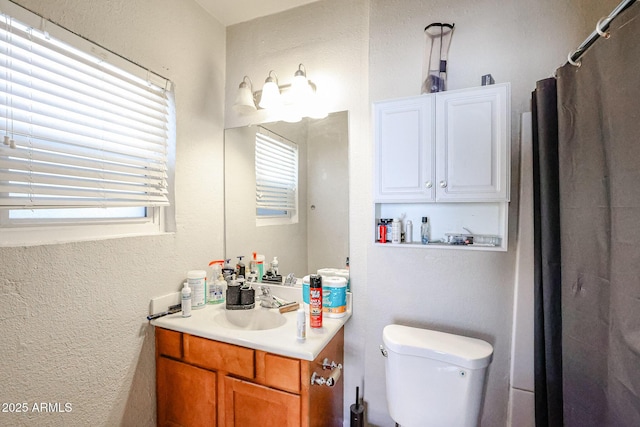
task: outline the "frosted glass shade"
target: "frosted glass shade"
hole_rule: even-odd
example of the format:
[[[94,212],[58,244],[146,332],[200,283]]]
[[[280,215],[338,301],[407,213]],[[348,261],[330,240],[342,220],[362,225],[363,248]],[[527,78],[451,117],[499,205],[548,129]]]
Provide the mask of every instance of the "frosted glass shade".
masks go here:
[[[290,97],[289,102],[294,105],[305,106],[310,102],[313,94],[313,90],[310,85],[308,81],[304,75],[296,75],[293,80],[290,91]]]
[[[275,82],[269,79],[265,83],[262,92],[261,100],[260,101],[259,106],[264,109],[269,109],[276,108],[280,107],[282,103],[280,93],[278,86]]]
[[[243,114],[249,114],[255,112],[257,109],[254,102],[253,97],[251,90],[245,82],[241,83],[237,93],[236,99],[233,108],[236,112]]]

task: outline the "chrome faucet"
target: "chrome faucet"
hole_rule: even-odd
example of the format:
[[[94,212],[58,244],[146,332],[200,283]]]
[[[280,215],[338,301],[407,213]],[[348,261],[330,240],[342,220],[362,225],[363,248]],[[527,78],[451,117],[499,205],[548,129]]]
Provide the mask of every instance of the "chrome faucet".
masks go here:
[[[288,302],[271,294],[271,289],[265,285],[261,285],[260,288],[261,293],[257,297],[261,302],[261,306],[267,308],[279,308],[292,303]]]
[[[267,308],[277,308],[278,306],[277,301],[273,295],[271,295],[271,291],[269,287],[265,285],[261,285],[260,288],[261,293],[258,296],[258,298],[261,302],[261,306]]]

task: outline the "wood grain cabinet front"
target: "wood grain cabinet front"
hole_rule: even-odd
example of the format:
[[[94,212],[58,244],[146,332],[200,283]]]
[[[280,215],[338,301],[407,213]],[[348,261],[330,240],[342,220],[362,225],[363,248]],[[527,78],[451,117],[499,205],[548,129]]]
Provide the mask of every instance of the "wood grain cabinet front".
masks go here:
[[[342,365],[345,331],[341,328],[314,361],[302,360],[202,338],[156,327],[157,420],[157,426],[203,427],[207,426],[242,427],[337,427],[343,425],[343,384],[341,379],[332,387],[310,384],[313,374],[328,378],[333,371],[322,365],[327,361]]]
[[[225,423],[227,427],[299,427],[301,420],[301,411],[300,396],[234,378],[228,376],[224,378],[225,384]]]
[[[164,357],[158,357],[157,362],[157,425],[164,427],[174,427],[217,426],[217,373],[203,369],[178,361]]]

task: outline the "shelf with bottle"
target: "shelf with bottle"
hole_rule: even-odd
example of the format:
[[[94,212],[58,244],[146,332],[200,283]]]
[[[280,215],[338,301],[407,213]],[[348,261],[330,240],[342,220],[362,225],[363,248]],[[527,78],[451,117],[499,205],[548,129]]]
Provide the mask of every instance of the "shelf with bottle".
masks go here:
[[[437,248],[473,250],[507,251],[507,222],[508,207],[506,203],[494,202],[485,203],[448,203],[444,204],[422,203],[375,203],[375,214],[374,240],[376,245],[394,247]],[[394,218],[400,235],[396,240],[393,231]]]

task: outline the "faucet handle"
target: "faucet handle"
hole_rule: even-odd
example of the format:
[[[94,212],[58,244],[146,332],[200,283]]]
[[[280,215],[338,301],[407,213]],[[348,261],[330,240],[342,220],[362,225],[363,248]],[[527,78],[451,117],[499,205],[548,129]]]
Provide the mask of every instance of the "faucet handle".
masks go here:
[[[261,292],[263,297],[271,297],[271,291],[269,287],[265,285],[261,285],[260,288]]]
[[[289,286],[294,286],[296,282],[296,277],[295,279],[294,273],[289,273],[286,277],[284,283],[284,285]]]

